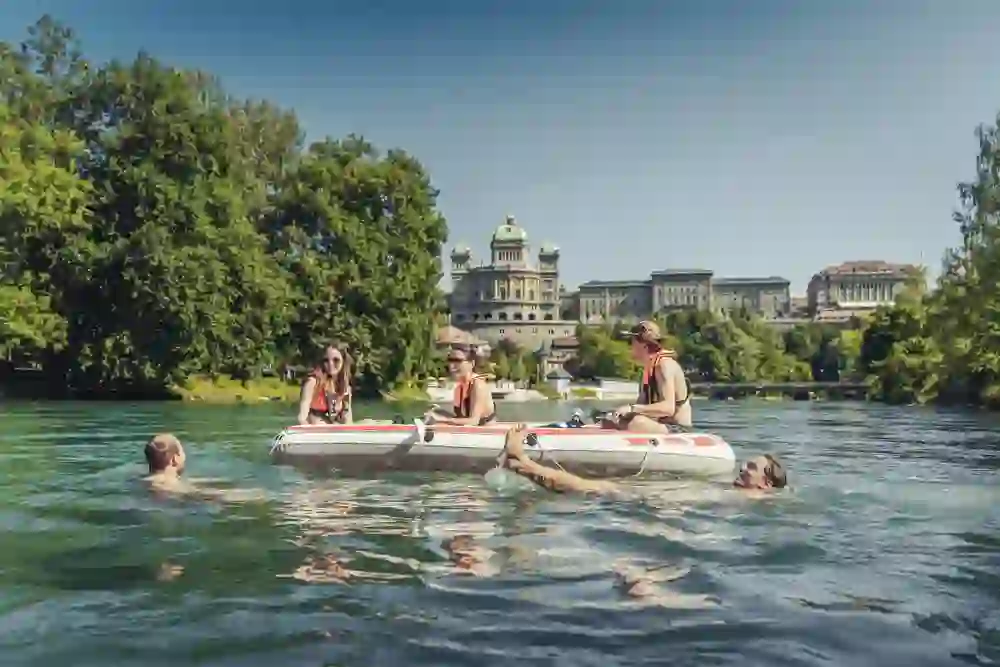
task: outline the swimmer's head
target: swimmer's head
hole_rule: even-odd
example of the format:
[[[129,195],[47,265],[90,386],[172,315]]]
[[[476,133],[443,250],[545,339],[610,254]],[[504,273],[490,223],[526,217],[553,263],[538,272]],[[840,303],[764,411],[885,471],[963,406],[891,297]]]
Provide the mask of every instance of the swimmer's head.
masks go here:
[[[767,454],[749,459],[744,462],[738,475],[733,483],[735,487],[753,489],[784,488],[787,483],[787,477],[784,467],[773,455]]]
[[[172,470],[179,474],[183,472],[186,459],[184,450],[180,442],[174,435],[168,433],[156,434],[146,445],[144,451],[150,475]]]

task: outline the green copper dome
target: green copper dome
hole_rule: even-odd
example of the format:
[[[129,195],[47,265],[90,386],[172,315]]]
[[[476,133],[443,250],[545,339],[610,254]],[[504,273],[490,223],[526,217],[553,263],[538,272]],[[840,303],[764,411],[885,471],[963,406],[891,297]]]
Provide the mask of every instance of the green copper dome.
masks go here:
[[[506,242],[527,242],[527,232],[517,224],[513,216],[508,215],[504,224],[497,227],[493,235],[493,241]]]

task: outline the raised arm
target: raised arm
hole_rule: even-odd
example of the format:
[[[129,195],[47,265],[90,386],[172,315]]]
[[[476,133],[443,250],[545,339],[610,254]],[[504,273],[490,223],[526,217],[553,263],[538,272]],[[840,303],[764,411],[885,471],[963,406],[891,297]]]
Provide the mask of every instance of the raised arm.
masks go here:
[[[518,424],[507,432],[505,443],[505,451],[507,455],[507,467],[517,474],[546,489],[557,493],[572,492],[584,493],[588,492],[605,493],[613,491],[617,488],[612,483],[585,479],[563,470],[558,470],[533,462],[523,451],[523,441],[528,432],[524,424]]]

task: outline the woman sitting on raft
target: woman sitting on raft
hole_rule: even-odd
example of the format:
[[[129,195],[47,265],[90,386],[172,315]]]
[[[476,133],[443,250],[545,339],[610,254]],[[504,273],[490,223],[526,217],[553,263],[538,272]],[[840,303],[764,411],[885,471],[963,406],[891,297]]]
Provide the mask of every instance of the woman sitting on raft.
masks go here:
[[[676,351],[662,347],[662,335],[659,328],[654,322],[642,321],[626,334],[631,338],[632,357],[644,366],[638,399],[636,403],[618,408],[610,419],[605,419],[602,425],[606,428],[645,433],[681,433],[690,431],[692,424],[692,410],[690,402],[690,384],[677,360]]]
[[[313,370],[302,386],[298,417],[298,423],[302,425],[313,424],[349,424],[353,421],[352,408],[351,376],[352,360],[345,345],[338,343],[327,345],[322,355],[319,366]]]
[[[476,359],[475,351],[471,348],[452,348],[447,358],[450,377],[456,382],[453,403],[453,414],[451,415],[432,410],[425,415],[428,421],[444,424],[457,425],[485,425],[496,421],[496,411],[492,396],[485,382],[485,376],[474,374]]]

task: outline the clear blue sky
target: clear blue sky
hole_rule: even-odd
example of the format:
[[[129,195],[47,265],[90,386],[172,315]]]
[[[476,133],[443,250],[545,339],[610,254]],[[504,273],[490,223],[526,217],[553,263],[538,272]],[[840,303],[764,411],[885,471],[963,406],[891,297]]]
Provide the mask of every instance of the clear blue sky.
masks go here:
[[[450,242],[466,241],[483,258],[491,232],[509,211],[526,227],[535,246],[549,240],[562,248],[563,281],[570,287],[589,279],[642,279],[655,269],[704,267],[724,276],[783,275],[799,294],[811,274],[828,264],[856,258],[925,263],[935,274],[943,249],[959,239],[951,214],[957,203],[955,184],[975,173],[975,125],[993,121],[1000,106],[1000,63],[995,42],[1000,31],[1000,2],[993,0],[784,1],[780,0],[617,0],[418,0],[345,2],[161,0],[21,1],[0,8],[0,39],[20,41],[26,27],[46,11],[75,27],[91,59],[131,58],[141,47],[167,61],[214,71],[238,95],[267,98],[297,111],[311,139],[359,132],[381,147],[402,146],[424,161],[441,193],[440,205],[449,222]]]

